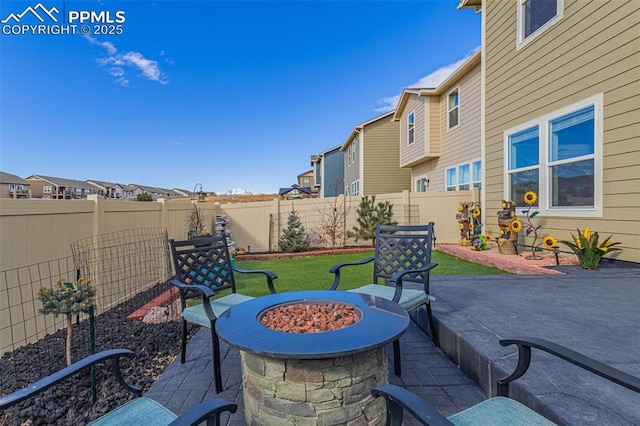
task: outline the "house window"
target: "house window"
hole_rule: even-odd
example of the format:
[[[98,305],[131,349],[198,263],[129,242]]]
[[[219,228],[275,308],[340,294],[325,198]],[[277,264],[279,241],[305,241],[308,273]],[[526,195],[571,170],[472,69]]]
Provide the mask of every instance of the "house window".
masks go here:
[[[52,187],[50,186],[43,186],[43,193],[48,194],[50,194],[52,191]]]
[[[445,174],[445,187],[446,191],[455,191],[457,188],[457,184],[456,173],[457,167],[454,167],[446,169]]]
[[[305,187],[309,187],[310,185],[310,178],[308,177],[303,177],[303,186]]]
[[[542,32],[554,22],[562,17],[563,5],[563,0],[519,0],[518,9],[518,26],[519,44]]]
[[[506,132],[507,166],[506,196],[520,206],[524,206],[523,196],[528,190],[538,193],[538,208],[542,211],[558,216],[582,216],[593,217],[601,215],[602,193],[602,94],[539,118],[521,130]]]
[[[477,160],[469,163],[465,163],[445,169],[445,187],[446,191],[466,191],[472,188],[481,188],[481,182],[482,178],[481,169],[481,161]]]
[[[509,191],[510,195],[509,199],[515,201],[518,206],[524,205],[523,197],[526,192],[531,191],[539,193],[539,132],[538,125],[521,131],[508,137],[508,157]]]
[[[76,188],[76,195],[81,196],[82,194],[82,189],[80,188]]]
[[[414,112],[411,112],[407,118],[407,136],[408,144],[412,144],[414,141],[414,132],[415,120],[415,116]]]
[[[417,179],[415,182],[415,192],[427,192],[429,180],[425,177],[424,177]]]
[[[474,188],[481,189],[482,185],[481,186],[482,176],[482,162],[480,160],[472,162],[472,187]]]
[[[458,167],[458,190],[470,190],[470,168],[469,164],[464,164],[459,166]]]
[[[348,156],[348,166],[356,162],[357,156],[357,141],[354,140],[351,144],[348,149],[347,158]]]
[[[550,121],[549,126],[549,138],[548,147],[549,157],[547,166],[548,170],[550,189],[550,207],[594,207],[594,174],[595,135],[594,106],[586,108]]]
[[[12,193],[14,192],[15,186],[14,184],[10,184],[9,187],[9,192]]]
[[[357,181],[352,182],[351,187],[351,195],[354,196],[358,196],[359,194],[359,180],[355,180]]]
[[[322,170],[320,162],[316,162],[314,168],[315,168],[314,177],[314,184],[318,186],[321,185],[322,179]]]
[[[448,129],[451,129],[457,126],[459,122],[459,93],[458,89],[456,89],[450,93],[449,93],[447,102],[448,120]]]

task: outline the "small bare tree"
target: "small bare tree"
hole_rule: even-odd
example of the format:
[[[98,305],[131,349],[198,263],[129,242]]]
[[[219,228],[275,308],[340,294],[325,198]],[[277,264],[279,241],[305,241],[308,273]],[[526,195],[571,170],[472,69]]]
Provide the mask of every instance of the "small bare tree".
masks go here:
[[[318,226],[313,233],[319,245],[333,249],[344,246],[345,241],[346,229],[345,225],[347,216],[351,210],[351,206],[345,206],[345,197],[331,197],[323,206],[316,208],[319,214],[320,222]]]

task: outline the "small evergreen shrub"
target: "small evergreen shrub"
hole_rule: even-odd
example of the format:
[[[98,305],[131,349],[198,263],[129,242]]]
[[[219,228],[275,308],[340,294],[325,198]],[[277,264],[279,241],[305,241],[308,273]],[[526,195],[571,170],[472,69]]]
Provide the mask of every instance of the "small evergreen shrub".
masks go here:
[[[375,203],[375,195],[363,197],[356,212],[357,214],[357,226],[352,227],[352,230],[347,232],[347,236],[356,240],[371,240],[373,245],[375,245],[375,237],[376,227],[378,223],[385,225],[396,225],[399,223],[393,220],[393,205],[388,201]]]
[[[292,210],[289,214],[287,222],[287,226],[279,240],[279,250],[283,252],[299,252],[307,250],[309,248],[311,241],[310,237],[307,233],[296,211]]]

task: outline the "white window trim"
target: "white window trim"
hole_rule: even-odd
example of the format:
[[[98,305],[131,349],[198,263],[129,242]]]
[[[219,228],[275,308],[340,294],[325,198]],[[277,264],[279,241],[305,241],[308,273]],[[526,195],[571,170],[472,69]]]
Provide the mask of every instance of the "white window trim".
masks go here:
[[[539,180],[538,209],[540,216],[557,217],[595,217],[599,218],[603,216],[603,92],[541,116],[538,118],[506,130],[503,134],[504,140],[504,158],[503,195],[505,200],[510,200],[508,143],[510,135],[534,126],[539,126],[539,161],[537,166],[528,167],[517,169],[521,171],[537,167],[539,171]],[[594,201],[594,207],[551,207],[551,197],[549,186],[548,145],[550,121],[590,106],[594,107]]]
[[[426,175],[421,175],[414,177],[414,182],[413,191],[417,193],[419,192],[417,191],[416,190],[416,186],[417,182],[421,181],[424,179],[426,182],[425,189],[427,189],[423,192],[429,192],[429,179],[427,175],[425,174]]]
[[[52,186],[43,186],[43,193],[49,194],[52,193]]]
[[[351,192],[353,196],[359,196],[360,194],[360,190],[359,179],[357,179],[351,182]]]
[[[470,185],[468,190],[473,190],[474,186],[473,185],[476,181],[473,180],[473,162],[481,162],[481,180],[477,182],[482,183],[483,171],[483,166],[481,158],[475,158],[470,160],[462,162],[445,167],[444,174],[444,190],[447,191],[447,171],[454,168],[456,172],[455,191],[467,191],[467,189],[460,189],[460,175],[459,170],[461,166],[467,165],[469,168],[469,182],[466,184]]]
[[[482,188],[482,177],[484,176],[483,169],[483,163],[481,158],[478,158],[474,159],[469,162],[470,166],[470,187],[471,189],[475,189],[474,183],[480,183],[480,188]],[[481,176],[479,181],[474,181],[473,176],[473,166],[475,162],[480,162],[480,172]]]
[[[415,143],[416,139],[416,129],[415,131],[416,125],[416,116],[415,111],[411,111],[407,116],[406,123],[407,127],[406,130],[407,142],[407,146],[413,145]],[[410,141],[409,136],[409,118],[412,114],[413,116],[413,141]]]
[[[446,96],[446,111],[447,131],[456,129],[460,125],[461,119],[461,99],[460,86],[456,86],[449,91]],[[449,108],[449,99],[450,95],[457,91],[458,95],[457,115],[458,119],[456,125],[451,127],[450,125],[449,114],[451,110]]]
[[[563,18],[564,4],[564,0],[557,0],[557,7],[556,16],[550,20],[541,27],[524,39],[524,12],[523,14],[524,3],[528,0],[517,0],[517,32],[516,51],[526,46],[533,40],[548,30]]]
[[[313,182],[314,186],[320,186],[321,184],[321,177],[318,172],[319,167],[318,162],[317,160],[315,163],[314,161],[313,172]],[[319,177],[320,179],[320,180],[318,179]]]

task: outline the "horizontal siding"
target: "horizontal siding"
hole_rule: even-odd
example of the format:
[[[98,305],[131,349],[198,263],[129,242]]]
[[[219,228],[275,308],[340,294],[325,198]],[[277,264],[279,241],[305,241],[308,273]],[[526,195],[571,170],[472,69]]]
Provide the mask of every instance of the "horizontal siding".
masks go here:
[[[603,146],[603,218],[579,218],[537,217],[545,221],[542,229],[548,229],[556,238],[566,239],[570,231],[588,226],[602,234],[616,233],[616,240],[623,241],[623,251],[615,254],[621,259],[640,262],[640,216],[637,209],[640,205],[640,127],[640,1],[591,2],[565,0],[564,18],[521,48],[516,50],[516,2],[487,2],[483,11],[486,21],[485,50],[486,83],[485,178],[485,215],[494,218],[504,192],[504,131],[508,129],[599,93],[604,93]]]
[[[439,125],[441,130],[441,155],[430,177],[430,190],[445,191],[445,170],[450,167],[476,160],[481,158],[481,106],[480,65],[460,79],[459,85],[459,125],[453,129],[447,131],[447,94],[443,94],[440,98],[438,107],[439,111]]]
[[[363,175],[360,185],[361,189],[361,195],[391,193],[411,189],[411,169],[400,168],[399,139],[399,122],[385,118],[364,126],[363,133],[364,160]]]
[[[422,158],[426,152],[426,132],[425,97],[411,93],[399,122],[400,158],[399,164],[403,166],[414,162]],[[407,124],[408,116],[413,112],[414,114],[414,143],[408,144]]]
[[[429,104],[427,112],[428,113],[429,131],[429,138],[427,142],[427,151],[431,154],[438,154],[442,152],[442,129],[440,115],[440,96],[429,96],[428,99]]]
[[[349,187],[349,196],[350,194],[350,188],[352,183],[360,178],[359,170],[360,164],[360,159],[359,150],[362,149],[362,145],[360,142],[361,134],[357,134],[354,140],[356,140],[358,147],[358,151],[355,162],[349,165],[348,162],[348,154],[350,147],[349,145],[346,151],[344,151],[344,169],[345,189]]]

